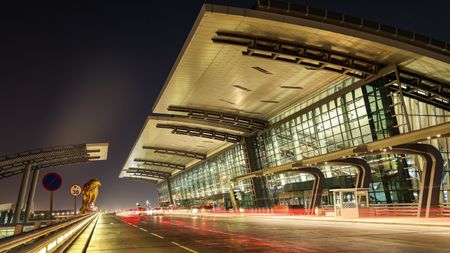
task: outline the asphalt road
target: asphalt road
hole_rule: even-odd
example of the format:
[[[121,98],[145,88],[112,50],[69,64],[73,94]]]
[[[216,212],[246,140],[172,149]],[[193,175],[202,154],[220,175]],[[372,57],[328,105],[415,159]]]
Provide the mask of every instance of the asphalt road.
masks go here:
[[[193,253],[226,252],[380,252],[384,253],[393,252],[450,252],[450,227],[437,227],[402,225],[365,224],[358,223],[297,220],[292,218],[233,216],[208,217],[170,216],[115,217],[104,214],[97,228],[90,246],[88,252],[102,251],[113,252],[189,252]]]

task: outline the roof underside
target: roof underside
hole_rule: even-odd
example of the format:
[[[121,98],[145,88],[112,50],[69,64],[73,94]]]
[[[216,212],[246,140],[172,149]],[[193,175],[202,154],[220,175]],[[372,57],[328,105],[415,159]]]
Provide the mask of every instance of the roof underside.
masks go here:
[[[93,161],[106,160],[108,151],[108,143],[96,143],[94,144],[83,144],[64,146],[51,147],[11,154],[0,157],[0,180],[6,178],[23,173],[25,167],[28,165],[32,167],[32,169],[39,169],[58,166],[82,163]]]
[[[219,43],[213,38],[225,38],[220,34],[235,34],[259,39],[297,45],[348,57],[374,63],[378,66],[396,65],[437,80],[450,80],[450,57],[445,55],[437,57],[435,52],[427,51],[422,48],[413,52],[414,47],[405,43],[322,22],[261,11],[205,4],[153,108],[153,112],[159,114],[173,114],[186,116],[185,112],[170,110],[170,107],[183,107],[230,114],[237,116],[266,121],[288,107],[337,82],[348,77],[344,72],[329,71],[322,68],[276,60],[279,54],[269,54],[270,57],[253,57],[245,54],[253,45],[250,40],[248,47],[243,43]],[[215,125],[205,121],[175,120],[168,121],[161,117],[154,117],[147,120],[141,133],[122,170],[120,177],[133,177],[127,170],[132,167],[145,168],[151,171],[159,171],[168,172],[172,175],[181,171],[177,169],[152,166],[134,159],[142,159],[178,164],[188,168],[202,159],[170,154],[163,154],[142,147],[149,146],[204,154],[208,156],[234,144],[211,138],[179,134],[170,129],[157,127],[158,123],[231,133],[238,136],[245,136],[252,132],[223,126],[219,123]],[[316,64],[315,60],[294,58],[294,61],[302,61],[308,64]],[[260,48],[272,46],[261,41]],[[325,60],[317,62],[321,65]],[[158,180],[162,178],[151,178]]]

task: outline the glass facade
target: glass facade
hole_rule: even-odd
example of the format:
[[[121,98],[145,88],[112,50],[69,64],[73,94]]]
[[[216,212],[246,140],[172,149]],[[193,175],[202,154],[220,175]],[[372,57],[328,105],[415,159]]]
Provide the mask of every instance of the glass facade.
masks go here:
[[[389,90],[385,84],[395,82],[391,76],[387,75],[366,84],[306,112],[306,107],[359,81],[354,78],[348,78],[337,83],[270,119],[270,123],[283,122],[272,127],[253,138],[253,146],[257,148],[255,156],[257,167],[252,170],[268,168],[371,142],[392,136],[450,121],[450,112],[444,110],[409,97],[402,97],[400,93]],[[191,169],[171,178],[172,192],[176,204],[182,206],[210,203],[229,209],[229,179],[250,172],[244,144],[239,144],[200,164]],[[419,158],[407,155],[375,155],[364,157],[371,166],[372,172],[369,194],[371,203],[408,203],[417,202],[420,181]],[[306,206],[310,201],[313,178],[306,174],[288,172],[266,176],[266,189],[272,205],[291,205]],[[327,166],[320,167],[326,178],[322,204],[331,204],[329,189],[355,187],[356,170],[349,166]],[[449,165],[449,138],[437,138],[427,142],[440,150],[444,158],[444,171],[443,175],[441,201],[448,202],[450,190]],[[241,207],[253,207],[255,202],[254,188],[251,180],[244,180],[237,185],[241,195],[239,199]],[[158,185],[161,202],[167,200],[167,185],[162,183]],[[280,121],[296,113],[300,114],[286,122]]]
[[[230,195],[230,187],[229,183],[230,179],[250,172],[248,165],[247,158],[244,145],[238,144],[209,159],[204,162],[199,164],[188,170],[178,174],[171,178],[171,186],[174,203],[178,206],[187,207],[195,205],[208,204],[224,208],[231,208]],[[249,206],[253,205],[253,201],[254,191],[250,180],[244,180],[236,186],[240,191],[240,198],[243,206]],[[158,185],[158,191],[160,202],[169,202],[168,196],[167,183],[162,183]]]

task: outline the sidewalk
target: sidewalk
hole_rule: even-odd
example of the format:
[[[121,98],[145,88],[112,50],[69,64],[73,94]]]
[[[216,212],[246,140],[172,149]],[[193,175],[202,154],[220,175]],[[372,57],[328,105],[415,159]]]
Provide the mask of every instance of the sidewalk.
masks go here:
[[[231,217],[235,216],[240,217],[256,217],[274,219],[283,219],[300,220],[304,220],[322,222],[338,222],[363,223],[374,224],[397,225],[405,225],[424,226],[441,227],[450,228],[450,217],[419,218],[415,217],[376,217],[368,218],[348,219],[324,216],[292,215],[273,214],[267,213],[268,214],[262,213],[210,213],[204,216],[227,217]]]

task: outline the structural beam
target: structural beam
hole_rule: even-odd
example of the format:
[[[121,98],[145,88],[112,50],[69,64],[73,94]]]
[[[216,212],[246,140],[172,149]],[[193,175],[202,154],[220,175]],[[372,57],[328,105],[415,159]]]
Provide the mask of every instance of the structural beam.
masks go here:
[[[399,68],[398,71],[399,77],[401,84],[400,88],[404,95],[449,111],[450,111],[450,83],[438,80],[433,79],[417,73]],[[399,90],[398,83],[394,82],[386,85],[389,90],[394,93]]]
[[[334,165],[332,164],[341,165],[348,165],[352,166],[356,168],[358,173],[357,172],[356,188],[369,188],[371,176],[371,170],[370,166],[364,159],[360,158],[349,157],[351,158],[346,158],[338,159],[327,162],[327,164]]]
[[[36,191],[37,185],[39,178],[39,169],[34,169],[28,195],[26,206],[24,219],[24,223],[28,223],[29,221],[31,211],[34,200],[35,193]]]
[[[133,160],[136,162],[141,162],[145,164],[145,165],[149,165],[153,166],[169,168],[174,169],[180,170],[184,170],[185,168],[185,166],[184,165],[171,163],[156,161],[152,160],[142,159],[137,158]]]
[[[361,78],[365,78],[376,74],[381,65],[366,59],[360,58],[340,52],[302,44],[296,42],[281,40],[258,36],[250,34],[238,33],[231,31],[218,31],[216,36],[212,38],[213,42],[247,47],[242,53],[243,55],[269,59],[301,65],[309,68],[326,70],[345,75]]]
[[[158,183],[158,180],[156,180],[153,178],[151,178],[143,176],[133,175],[134,176],[129,175],[131,176],[125,176],[121,178],[137,181],[143,181],[150,182],[156,184]]]
[[[170,204],[175,205],[174,198],[173,200],[172,190],[171,183],[169,178],[166,179],[166,180],[168,191]]]
[[[14,212],[13,223],[14,224],[16,224],[20,222],[20,218],[23,207],[23,203],[24,201],[27,188],[30,175],[31,171],[31,164],[27,164],[24,169],[22,179],[16,204]]]
[[[396,154],[411,154],[420,156],[425,160],[421,177],[418,205],[418,216],[428,217],[432,214],[438,212],[439,206],[439,198],[441,182],[441,178],[443,169],[443,160],[441,152],[433,146],[428,144],[422,144],[416,143],[412,144],[407,144],[395,146],[385,152]]]
[[[106,160],[107,156],[107,151],[108,143],[98,143],[96,144],[82,144],[66,146],[59,146],[39,149],[1,156],[0,159],[0,179],[2,179],[22,173],[27,164],[31,164],[35,168],[42,168],[77,163],[99,160]]]
[[[86,157],[71,157],[69,158],[59,159],[51,161],[47,161],[42,163],[33,164],[34,169],[41,169],[51,167],[61,166],[66,165],[73,164],[77,164],[89,162],[89,159]],[[3,179],[16,175],[23,173],[23,169],[26,167],[24,166],[20,167],[15,167],[11,170],[0,172],[0,180]]]
[[[323,189],[323,187],[325,179],[323,172],[318,168],[314,167],[294,167],[293,170],[294,171],[301,173],[305,173],[313,175],[314,179],[314,182],[312,190],[311,202],[309,207],[307,210],[308,214],[313,214],[314,212],[315,207],[317,207],[321,205],[321,201]]]
[[[193,108],[177,106],[169,106],[167,111],[173,111],[186,113],[189,118],[197,119],[207,121],[215,122],[227,125],[240,127],[252,131],[265,129],[269,123],[267,121],[253,118],[239,116],[239,115],[208,110]]]
[[[230,131],[234,133],[241,134],[248,134],[250,133],[249,129],[241,127],[230,125],[223,124],[219,122],[210,121],[206,121],[201,119],[191,118],[187,116],[181,115],[152,115],[147,118],[149,119],[161,122],[164,122],[164,124],[185,124],[189,125],[190,124],[201,125],[205,127],[210,127],[214,129],[218,129],[221,131]]]
[[[242,136],[237,135],[219,131],[209,129],[195,128],[186,126],[166,124],[157,124],[156,127],[159,128],[172,129],[172,134],[176,134],[199,137],[204,138],[213,139],[226,142],[235,143],[239,143],[241,140]]]
[[[148,146],[143,146],[143,149],[152,150],[156,153],[172,155],[197,159],[202,160],[206,159],[206,154],[194,152],[187,151],[176,149],[172,149],[160,147]]]
[[[130,168],[126,171],[129,173],[138,174],[143,176],[152,177],[160,179],[166,179],[170,177],[171,175],[171,173],[154,170],[139,168]]]

